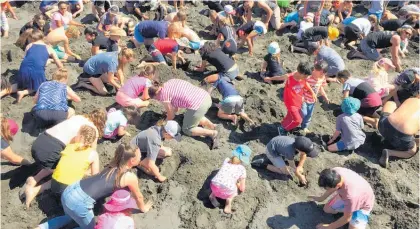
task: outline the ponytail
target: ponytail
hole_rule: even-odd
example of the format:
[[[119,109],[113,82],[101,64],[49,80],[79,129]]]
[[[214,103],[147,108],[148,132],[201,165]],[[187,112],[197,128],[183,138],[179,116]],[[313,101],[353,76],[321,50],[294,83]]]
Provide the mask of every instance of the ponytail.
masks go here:
[[[126,143],[121,143],[117,148],[113,159],[108,166],[111,168],[106,177],[107,181],[114,172],[116,172],[115,182],[114,187],[118,188],[122,188],[120,186],[120,182],[121,178],[127,170],[126,166],[128,161],[132,158],[136,156],[136,152],[137,148],[132,146],[131,145]]]

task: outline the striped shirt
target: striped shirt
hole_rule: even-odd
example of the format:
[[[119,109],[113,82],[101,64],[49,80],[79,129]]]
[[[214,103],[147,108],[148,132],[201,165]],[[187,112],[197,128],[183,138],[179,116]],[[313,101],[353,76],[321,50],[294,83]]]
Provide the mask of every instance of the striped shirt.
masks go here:
[[[318,80],[313,77],[314,76],[309,76],[306,80],[316,95],[318,95],[318,93],[321,87],[325,86],[327,84],[326,81],[325,77],[321,79]],[[311,92],[307,90],[304,90],[304,101],[307,103],[311,104],[315,103],[315,101],[312,96]]]
[[[164,83],[162,90],[157,97],[157,101],[171,103],[172,106],[176,108],[184,108],[193,110],[197,110],[207,96],[211,96],[205,90],[194,85],[186,81],[178,79],[172,79]]]
[[[67,96],[67,85],[56,81],[48,81],[41,84],[38,90],[38,100],[35,106],[35,110],[47,110],[64,111],[68,111]]]

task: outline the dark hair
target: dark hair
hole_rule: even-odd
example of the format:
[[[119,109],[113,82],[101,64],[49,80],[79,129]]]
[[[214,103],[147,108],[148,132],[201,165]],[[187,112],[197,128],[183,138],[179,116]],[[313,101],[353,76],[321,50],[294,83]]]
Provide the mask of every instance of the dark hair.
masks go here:
[[[162,87],[162,84],[157,81],[153,81],[153,85],[150,87],[149,88],[149,95],[152,99],[153,98],[157,95],[158,90]]]
[[[300,62],[297,68],[297,70],[300,74],[307,75],[311,75],[312,71],[312,65],[308,62]]]
[[[121,188],[120,183],[121,179],[125,172],[127,172],[126,167],[127,164],[130,159],[136,156],[136,153],[137,147],[131,145],[127,143],[122,143],[116,148],[114,157],[107,167],[111,168],[107,174],[106,179],[109,180],[111,175],[115,172],[116,174],[115,180],[114,187],[119,188]]]
[[[339,71],[337,74],[337,79],[344,79],[346,80],[350,78],[351,77],[351,73],[347,70],[341,70],[343,71]]]
[[[132,117],[136,117],[139,112],[136,107],[132,106],[127,106],[129,107],[124,107],[123,106],[122,111],[124,115],[130,123],[130,121],[134,118]]]
[[[322,61],[315,62],[314,67],[315,70],[320,71],[324,71],[322,72],[326,73],[328,69],[328,63],[326,61],[322,60]]]
[[[64,1],[59,1],[61,2],[58,2],[57,6],[58,4],[58,8],[59,7],[64,4],[68,6],[68,2]]]
[[[319,176],[318,185],[323,188],[335,188],[337,185],[341,180],[341,176],[335,171],[331,169],[324,169]]]
[[[84,31],[84,35],[86,35],[86,34],[98,36],[98,32],[97,32],[96,28],[91,27],[87,27]]]

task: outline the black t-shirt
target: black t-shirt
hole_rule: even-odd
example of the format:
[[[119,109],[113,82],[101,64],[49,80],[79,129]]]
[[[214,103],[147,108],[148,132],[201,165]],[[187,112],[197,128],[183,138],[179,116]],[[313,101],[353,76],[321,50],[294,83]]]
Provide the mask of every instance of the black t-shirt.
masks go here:
[[[404,24],[404,20],[398,19],[390,19],[392,20],[387,20],[380,22],[380,26],[382,26],[383,27],[385,31],[395,31],[399,28]]]
[[[108,48],[110,44],[109,40],[110,40],[109,38],[104,36],[100,34],[91,42],[92,44],[92,46],[99,46],[100,49],[108,49]]]
[[[111,52],[118,51],[118,44],[117,42],[110,39],[108,39],[108,43],[107,52]]]
[[[227,26],[220,28],[220,33],[223,35],[224,39],[222,47],[222,51],[225,53],[229,55],[232,55],[236,53],[237,51],[237,43],[235,39],[235,36],[234,31],[231,27]]]
[[[325,39],[328,37],[328,27],[322,26],[315,26],[305,30],[304,34],[302,36],[302,40],[310,41],[315,42]]]
[[[284,70],[282,68],[280,64],[276,59],[272,57],[272,54],[266,54],[268,55],[264,56],[264,59],[267,63],[267,76],[270,77],[276,76],[280,76],[284,74]]]
[[[367,43],[369,47],[379,49],[390,47],[392,46],[391,41],[393,34],[391,31],[380,31],[376,32],[373,32],[368,34],[366,38]]]
[[[252,22],[248,22],[237,29],[237,33],[239,37],[239,31],[243,31],[246,34],[248,34],[252,32],[253,30],[253,29],[255,22],[251,21]]]
[[[376,92],[374,88],[368,83],[367,82],[363,82],[356,86],[356,87],[351,95],[353,97],[358,99],[362,101],[364,99],[368,97],[368,95],[369,95]]]
[[[234,66],[235,62],[230,58],[219,48],[214,51],[206,55],[206,54],[202,56],[202,59],[207,61],[214,66],[215,66],[218,72],[226,72],[231,68]]]
[[[29,22],[25,24],[21,29],[19,33],[19,35],[20,35],[26,31],[26,30],[31,29],[35,30],[39,30],[43,31],[43,28],[40,28],[38,24],[31,22]]]

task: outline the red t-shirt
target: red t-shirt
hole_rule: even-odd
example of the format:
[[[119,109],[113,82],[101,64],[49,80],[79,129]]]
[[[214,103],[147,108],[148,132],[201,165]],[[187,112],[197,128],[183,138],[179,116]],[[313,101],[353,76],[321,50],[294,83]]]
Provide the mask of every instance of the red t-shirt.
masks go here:
[[[290,107],[294,106],[299,108],[302,106],[303,100],[304,89],[309,90],[310,88],[311,87],[307,87],[306,80],[302,80],[298,81],[293,77],[294,73],[294,72],[290,74],[289,75],[285,85],[284,92],[284,102],[286,106],[286,107]]]
[[[170,53],[177,52],[179,47],[178,43],[173,39],[160,39],[153,43],[156,49],[157,49],[164,55]]]

